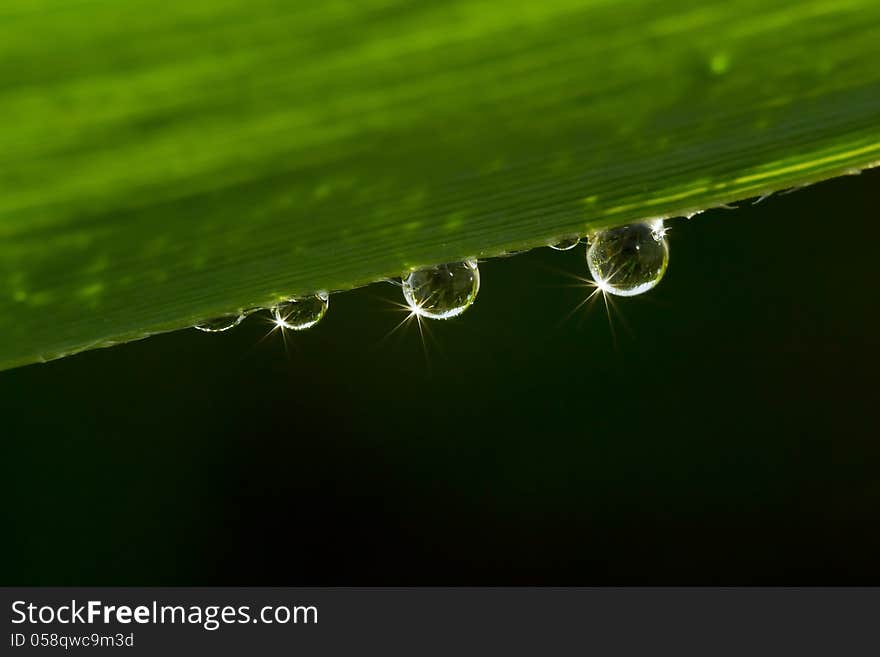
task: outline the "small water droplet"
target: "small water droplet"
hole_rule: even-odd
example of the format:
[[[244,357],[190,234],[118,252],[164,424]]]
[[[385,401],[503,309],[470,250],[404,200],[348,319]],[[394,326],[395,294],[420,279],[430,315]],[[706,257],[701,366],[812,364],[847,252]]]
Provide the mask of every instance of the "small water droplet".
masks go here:
[[[447,319],[460,315],[472,305],[479,291],[480,279],[477,263],[473,260],[461,262],[444,264],[412,272],[402,280],[402,288],[407,305],[417,315],[433,319]]]
[[[580,242],[580,237],[572,237],[570,238],[563,239],[553,244],[548,245],[553,249],[560,251],[566,251],[572,249],[577,246]]]
[[[226,331],[240,324],[245,319],[245,314],[230,315],[221,317],[206,321],[193,327],[201,331],[212,333],[217,333]]]
[[[591,245],[587,251],[587,263],[594,280],[603,291],[620,296],[634,296],[645,292],[656,286],[662,278],[668,266],[668,242],[665,236],[666,231],[661,220],[648,223],[637,223],[597,233],[591,240]]]
[[[282,328],[298,331],[310,328],[316,324],[324,317],[329,305],[329,295],[325,293],[319,293],[308,297],[293,299],[275,306],[272,310],[275,323]]]

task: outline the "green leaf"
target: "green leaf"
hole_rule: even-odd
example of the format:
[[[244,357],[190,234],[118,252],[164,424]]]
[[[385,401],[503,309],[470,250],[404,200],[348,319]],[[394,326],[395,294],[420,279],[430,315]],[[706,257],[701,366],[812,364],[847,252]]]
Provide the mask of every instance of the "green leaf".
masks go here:
[[[322,289],[342,290],[401,273],[411,267],[538,246],[561,236],[647,217],[673,216],[863,168],[880,160],[880,6],[877,0],[588,0],[420,1],[156,0],[3,0],[0,16],[0,366],[6,368],[193,325],[196,321]]]

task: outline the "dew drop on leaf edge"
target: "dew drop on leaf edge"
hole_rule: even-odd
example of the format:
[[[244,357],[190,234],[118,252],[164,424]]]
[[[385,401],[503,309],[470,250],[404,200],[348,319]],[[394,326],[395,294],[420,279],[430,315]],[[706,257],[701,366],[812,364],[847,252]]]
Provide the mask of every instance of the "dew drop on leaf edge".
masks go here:
[[[601,290],[619,296],[633,296],[644,293],[653,288],[660,282],[668,266],[669,248],[662,221],[640,222],[599,232],[592,236],[587,251],[587,264],[594,281]]]
[[[193,327],[201,331],[211,333],[220,333],[232,329],[243,321],[246,316],[243,314],[223,316],[203,322]]]
[[[293,299],[279,304],[271,310],[275,323],[281,328],[297,331],[305,330],[315,325],[324,317],[329,305],[329,297],[325,292],[307,297]]]
[[[566,238],[549,245],[552,249],[560,251],[567,251],[572,249],[576,247],[580,242],[580,237],[572,237],[570,238]]]
[[[414,314],[431,319],[448,319],[460,315],[472,305],[479,291],[480,279],[478,265],[474,260],[443,264],[414,271],[403,278],[402,287],[406,304]]]

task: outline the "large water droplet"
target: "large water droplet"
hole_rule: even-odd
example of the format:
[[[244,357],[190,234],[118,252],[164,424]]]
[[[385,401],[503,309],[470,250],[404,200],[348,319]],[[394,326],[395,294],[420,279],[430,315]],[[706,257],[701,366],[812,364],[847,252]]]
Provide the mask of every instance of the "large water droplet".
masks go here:
[[[226,331],[240,324],[245,318],[244,314],[233,315],[225,316],[206,321],[193,327],[201,331],[212,333],[217,333]]]
[[[412,272],[402,280],[402,286],[406,303],[416,315],[433,319],[448,319],[459,315],[472,305],[479,291],[480,279],[478,267],[475,261],[444,264]]]
[[[329,303],[329,296],[325,293],[320,293],[315,295],[298,299],[293,299],[278,305],[272,309],[275,322],[280,327],[298,331],[307,329],[315,325],[325,316]]]
[[[637,223],[601,232],[592,237],[587,252],[587,263],[594,280],[601,290],[619,296],[634,296],[645,292],[656,286],[662,278],[668,265],[668,245],[662,220],[648,223]]]
[[[557,242],[549,245],[552,249],[560,251],[567,251],[577,246],[580,242],[580,237],[572,237],[560,240]]]

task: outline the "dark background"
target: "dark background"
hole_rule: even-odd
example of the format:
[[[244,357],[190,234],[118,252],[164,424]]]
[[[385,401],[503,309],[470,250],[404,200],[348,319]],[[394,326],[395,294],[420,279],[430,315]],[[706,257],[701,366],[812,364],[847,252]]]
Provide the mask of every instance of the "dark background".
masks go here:
[[[565,254],[545,249],[481,264],[483,285],[475,307],[456,320],[430,324],[427,363],[414,325],[384,338],[399,320],[399,289],[386,283],[332,297],[326,320],[307,333],[290,335],[288,349],[257,316],[227,334],[209,335],[190,330],[0,374],[2,513],[1,584],[673,584],[880,583],[880,448],[877,416],[878,326],[877,193],[880,171],[836,180],[732,211],[717,210],[670,224],[671,268],[659,287],[643,297],[617,300],[616,341],[600,304],[564,319],[585,295],[565,274],[586,275],[583,246]]]

